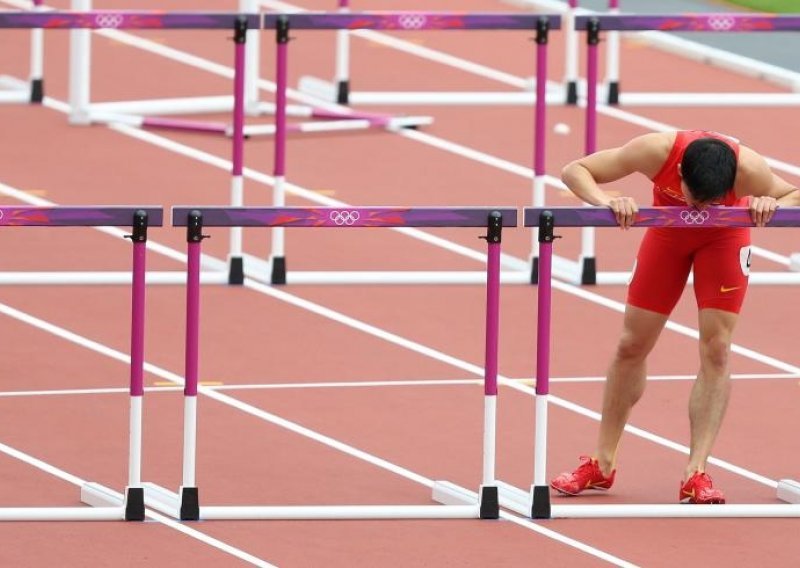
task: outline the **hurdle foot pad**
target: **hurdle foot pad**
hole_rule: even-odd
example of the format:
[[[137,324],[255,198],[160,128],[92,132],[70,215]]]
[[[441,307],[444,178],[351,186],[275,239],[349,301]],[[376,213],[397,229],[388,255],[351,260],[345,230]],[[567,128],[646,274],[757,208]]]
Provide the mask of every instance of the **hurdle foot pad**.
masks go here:
[[[551,511],[549,487],[547,486],[534,486],[532,492],[533,498],[531,508],[531,518],[538,519],[546,519],[551,518]]]
[[[499,519],[499,496],[498,487],[494,486],[482,486],[480,493],[480,519]]]
[[[197,487],[181,487],[180,520],[189,520],[194,521],[199,520],[200,516],[199,511],[199,495]]]
[[[793,480],[786,479],[778,481],[777,492],[777,497],[783,501],[795,504],[800,504],[800,482]]]
[[[141,487],[130,487],[126,489],[125,508],[125,520],[130,521],[145,521],[144,489]]]
[[[229,268],[228,283],[232,285],[242,285],[244,281],[244,277],[243,258],[239,257],[231,257],[229,263]]]
[[[272,260],[271,283],[277,285],[282,285],[286,284],[286,261],[285,257],[273,257]]]

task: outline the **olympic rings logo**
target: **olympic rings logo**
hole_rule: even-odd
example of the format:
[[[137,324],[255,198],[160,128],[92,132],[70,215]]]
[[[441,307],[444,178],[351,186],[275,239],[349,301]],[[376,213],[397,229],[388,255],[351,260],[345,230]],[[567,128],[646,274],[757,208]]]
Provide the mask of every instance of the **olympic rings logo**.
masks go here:
[[[693,210],[685,210],[680,212],[680,218],[683,220],[685,224],[689,224],[702,225],[709,219],[710,215],[707,211]]]
[[[401,28],[409,30],[423,29],[427,20],[426,16],[421,14],[407,14],[398,16],[398,23]]]
[[[124,18],[123,15],[110,13],[106,14],[97,14],[95,17],[95,23],[98,28],[116,28],[120,27],[123,23]]]
[[[728,15],[712,15],[708,17],[707,23],[710,29],[714,31],[727,31],[733,29],[736,24],[736,18]]]
[[[359,220],[360,216],[359,212],[355,210],[343,210],[341,211],[331,211],[329,215],[330,220],[334,222],[336,225],[343,226],[343,225],[352,226]]]

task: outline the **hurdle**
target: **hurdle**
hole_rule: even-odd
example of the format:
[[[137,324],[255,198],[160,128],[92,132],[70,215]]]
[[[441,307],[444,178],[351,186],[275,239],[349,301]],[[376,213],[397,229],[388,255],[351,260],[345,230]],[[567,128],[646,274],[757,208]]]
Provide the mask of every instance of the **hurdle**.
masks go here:
[[[231,112],[236,105],[235,98],[228,96],[203,96],[104,102],[90,102],[91,36],[88,30],[74,32],[71,43],[70,78],[70,120],[72,124],[85,125],[95,123],[117,122],[145,128],[178,130],[232,136],[232,127],[225,123],[203,120],[178,118],[174,115]],[[248,76],[244,94],[247,113],[252,116],[268,115],[274,113],[274,104],[260,101],[258,87],[258,33],[260,18],[255,10],[250,12],[250,2],[241,1],[241,16],[247,19],[249,30],[242,41],[254,43],[253,48],[247,48],[245,58],[246,64],[241,70]],[[318,122],[296,124],[296,132],[313,132],[361,129],[377,125],[374,121],[366,121],[367,116],[345,109],[339,113],[336,108],[326,108],[291,104],[287,111],[293,116],[322,120]],[[431,123],[430,117],[401,117],[387,121],[392,125],[417,126]],[[244,129],[247,136],[272,135],[273,131],[266,125],[249,125]],[[92,10],[91,0],[72,0],[72,7],[74,11],[87,12]],[[105,30],[105,34],[114,34],[113,30]],[[123,39],[116,35],[110,35],[117,39]]]
[[[91,502],[92,507],[0,507],[0,521],[55,521],[144,520],[144,490],[141,483],[141,431],[143,396],[146,246],[148,226],[162,226],[163,214],[162,208],[150,207],[98,206],[80,207],[36,207],[0,206],[0,227],[76,227],[99,226],[132,226],[132,234],[127,236],[132,242],[131,354],[130,359],[130,412],[128,484],[121,502],[119,498],[110,501],[103,496],[118,494],[92,481],[81,486],[81,498],[83,502]]]
[[[555,207],[551,208],[525,208],[524,213],[524,226],[539,226],[541,243],[541,271],[538,292],[535,423],[534,481],[529,493],[499,481],[501,505],[534,518],[649,517],[654,518],[677,517],[800,517],[800,504],[796,501],[789,504],[736,504],[714,505],[652,504],[622,505],[618,504],[598,505],[552,505],[546,475],[547,425],[549,386],[551,299],[552,280],[550,270],[555,229],[559,227],[577,227],[589,225],[597,227],[619,227],[612,211],[604,207],[586,207],[581,208]],[[753,225],[748,208],[725,207],[705,209],[699,223],[694,209],[677,207],[654,207],[639,209],[633,227],[670,227],[675,229],[706,227],[749,227]],[[777,210],[768,227],[797,227],[800,223],[800,208],[785,208]],[[798,496],[796,482],[782,480],[778,485],[778,498],[788,501]]]
[[[228,208],[174,207],[172,211],[173,226],[186,227],[188,252],[187,279],[186,358],[184,420],[184,442],[182,484],[177,494],[152,483],[145,483],[145,504],[165,514],[185,520],[234,519],[389,519],[468,518],[495,519],[499,517],[497,489],[494,485],[499,321],[499,271],[502,228],[517,226],[517,212],[515,208],[449,207],[358,207],[352,208],[310,207],[258,208],[254,207]],[[232,227],[318,227],[346,229],[392,227],[452,227],[485,228],[488,252],[486,298],[486,338],[484,396],[483,470],[478,503],[453,506],[433,505],[335,505],[313,506],[200,506],[195,473],[197,434],[196,430],[199,357],[199,259],[204,227]]]
[[[535,103],[537,89],[535,81],[521,79],[420,46],[387,35],[376,30],[381,28],[358,26],[336,30],[335,59],[335,79],[330,81],[311,76],[302,76],[297,86],[300,91],[319,99],[346,105],[527,105]],[[350,36],[362,37],[403,52],[432,58],[442,63],[471,72],[478,70],[514,87],[513,91],[405,91],[399,92],[377,91],[352,91],[349,67]],[[428,21],[435,13],[415,11],[401,13],[405,23],[401,22],[396,28],[386,28],[392,31],[430,29]],[[288,3],[276,0],[251,0],[275,13],[307,14],[313,13]],[[337,11],[329,14],[347,16],[352,13],[349,0],[338,0]],[[562,102],[562,95],[551,88],[546,94],[548,103],[555,104]],[[461,29],[458,25],[452,29]]]
[[[617,13],[613,14],[590,16],[583,15],[575,17],[575,27],[579,30],[586,30],[591,34],[594,25],[600,30],[616,33],[623,32],[648,31],[736,33],[749,32],[800,32],[800,16],[756,13],[711,13],[634,15]],[[800,103],[800,93],[647,93],[619,92],[619,59],[618,54],[608,62],[614,74],[610,79],[607,99],[609,103],[627,106],[796,106]],[[592,83],[587,74],[587,84],[590,89]]]
[[[796,92],[800,86],[800,76],[795,72],[770,64],[753,60],[747,57],[678,37],[668,32],[694,30],[675,30],[667,26],[663,29],[647,29],[632,32],[637,40],[663,51],[732,71],[738,74],[767,80],[776,85],[791,89],[793,93],[763,93],[651,92],[622,92],[620,88],[620,36],[624,31],[610,29],[607,35],[605,76],[601,90],[601,99],[610,105],[647,106],[794,106],[800,103],[800,97]],[[555,11],[564,13],[565,28],[571,26],[575,16],[586,16],[599,13],[591,10],[579,8],[577,0],[568,0],[567,4],[559,0],[505,0],[506,3]],[[567,42],[565,57],[567,69],[564,80],[568,103],[577,103],[577,79],[578,55],[574,47],[576,38],[566,29]],[[714,31],[722,32],[729,31],[730,19],[735,13],[720,12],[706,15],[715,26]],[[621,0],[609,0],[604,15],[620,14]],[[744,31],[767,31],[761,29],[743,30]]]
[[[229,13],[215,13],[135,11],[63,12],[48,11],[18,12],[0,12],[0,28],[66,29],[76,36],[73,46],[89,42],[91,30],[152,29],[202,29],[209,30],[228,29],[233,31],[234,65],[233,126],[221,125],[214,126],[194,121],[177,123],[171,119],[155,117],[135,117],[121,113],[120,109],[102,115],[110,121],[146,128],[172,128],[208,132],[215,129],[220,132],[230,131],[232,142],[232,174],[230,192],[231,206],[243,205],[243,168],[245,56],[245,46],[248,30],[260,30],[259,16]],[[130,274],[101,272],[97,273],[0,273],[0,284],[108,284],[129,282]],[[241,235],[239,229],[231,229],[227,276],[220,270],[208,271],[203,275],[204,282],[237,284],[242,281]],[[78,80],[71,76],[71,86],[86,83],[87,88],[71,88],[71,108],[88,108],[85,103],[88,99],[88,76]],[[147,278],[150,283],[174,284],[183,282],[183,272],[148,273]],[[81,62],[75,68],[87,62],[81,50],[77,49],[71,55]]]
[[[303,13],[277,14],[264,14],[263,29],[276,29],[276,112],[275,117],[276,139],[274,149],[274,176],[273,207],[285,207],[286,159],[286,117],[285,113],[288,64],[288,44],[290,29],[317,30],[389,30],[398,31],[421,30],[536,30],[536,71],[538,79],[535,112],[535,132],[533,205],[544,204],[544,151],[546,112],[545,88],[547,69],[547,47],[549,30],[560,28],[560,16],[505,13],[476,13],[472,14],[444,12],[410,13],[405,12],[355,13]],[[272,229],[271,253],[268,262],[269,282],[273,284],[326,283],[377,283],[479,283],[485,280],[485,274],[478,272],[387,272],[377,273],[349,272],[287,271],[284,227],[277,226]],[[536,266],[534,250],[530,272],[503,272],[503,282],[529,283],[535,278]]]
[[[11,103],[30,103],[37,104],[43,102],[44,92],[44,80],[43,76],[44,58],[44,35],[42,29],[32,29],[30,47],[30,69],[28,82],[20,81],[8,76],[0,76],[0,100],[0,104]],[[32,0],[32,10],[37,11],[43,10],[43,0]]]
[[[576,16],[575,28],[586,32],[587,58],[587,93],[585,131],[585,154],[589,155],[597,150],[597,119],[598,99],[597,94],[598,72],[598,47],[601,31],[620,30],[668,29],[672,31],[728,31],[732,32],[760,30],[783,31],[800,31],[800,16],[790,16],[755,14],[725,14],[724,26],[718,22],[719,14],[690,14],[686,15],[620,15]],[[625,284],[629,278],[629,272],[597,272],[594,227],[585,225],[582,229],[580,273],[579,277],[581,284]],[[800,272],[769,272],[753,272],[750,276],[750,284],[800,284]],[[770,258],[768,254],[755,246],[752,255]],[[790,266],[788,259],[785,265]]]

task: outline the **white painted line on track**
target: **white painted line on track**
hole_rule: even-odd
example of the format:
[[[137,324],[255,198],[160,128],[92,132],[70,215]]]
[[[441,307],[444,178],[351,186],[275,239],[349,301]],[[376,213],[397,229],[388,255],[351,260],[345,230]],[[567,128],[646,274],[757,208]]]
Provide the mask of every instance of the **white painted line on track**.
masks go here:
[[[264,568],[272,568],[274,565],[210,536],[193,529],[188,525],[173,520],[147,508],[145,513],[146,517],[165,525],[188,536],[231,555],[252,565]],[[0,442],[0,452],[76,486],[82,487],[88,482],[72,474],[6,444]]]
[[[292,382],[258,383],[235,383],[204,386],[209,390],[224,391],[278,390],[344,389],[449,386],[483,386],[483,380],[475,379],[387,380]],[[122,387],[95,387],[97,388],[32,390],[18,391],[0,391],[0,398],[51,396],[97,395],[129,393],[129,389]],[[800,374],[784,373],[749,373],[731,375],[731,380],[800,380]],[[550,378],[549,383],[578,384],[603,383],[607,380],[604,376]],[[647,377],[649,382],[669,382],[692,381],[696,379],[695,375],[668,375]],[[182,387],[165,385],[145,387],[145,392],[152,393],[181,391]],[[507,381],[521,383],[535,383],[533,377],[509,377]]]

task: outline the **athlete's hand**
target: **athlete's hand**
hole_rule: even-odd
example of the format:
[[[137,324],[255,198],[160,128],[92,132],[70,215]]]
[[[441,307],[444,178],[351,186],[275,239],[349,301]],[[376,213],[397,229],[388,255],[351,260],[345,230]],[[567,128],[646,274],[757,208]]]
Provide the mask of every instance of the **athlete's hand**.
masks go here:
[[[633,198],[624,196],[613,197],[608,201],[607,206],[612,210],[621,229],[626,230],[630,228],[633,224],[638,210],[638,206]]]
[[[757,227],[763,227],[771,220],[775,212],[778,208],[777,200],[773,197],[767,196],[758,196],[752,198],[750,202],[750,212],[752,220]]]

